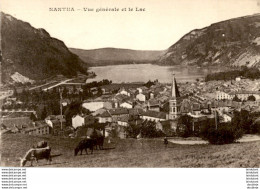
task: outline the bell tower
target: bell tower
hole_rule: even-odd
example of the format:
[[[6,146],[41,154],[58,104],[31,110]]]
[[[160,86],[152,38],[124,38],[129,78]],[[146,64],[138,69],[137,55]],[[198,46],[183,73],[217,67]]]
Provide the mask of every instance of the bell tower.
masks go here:
[[[180,114],[180,105],[178,104],[177,97],[179,97],[180,96],[176,81],[174,72],[172,75],[172,83],[171,96],[169,102],[169,120],[175,120]]]

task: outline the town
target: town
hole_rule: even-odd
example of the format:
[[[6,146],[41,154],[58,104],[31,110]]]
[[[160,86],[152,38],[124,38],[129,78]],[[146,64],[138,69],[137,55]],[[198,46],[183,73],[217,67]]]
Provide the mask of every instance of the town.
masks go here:
[[[129,138],[140,138],[171,137],[175,136],[186,137],[192,136],[203,137],[201,134],[209,122],[212,122],[215,127],[224,125],[244,116],[246,118],[241,126],[246,134],[254,134],[259,132],[259,126],[260,80],[252,80],[241,77],[237,77],[233,80],[223,81],[207,81],[198,79],[193,82],[178,82],[173,72],[172,79],[172,84],[167,84],[161,83],[157,80],[144,83],[127,83],[115,84],[108,80],[104,79],[104,81],[88,83],[68,80],[58,83],[56,82],[38,87],[33,87],[17,91],[17,89],[5,92],[10,95],[2,101],[2,115],[1,134],[14,133],[21,133],[29,135],[48,135],[72,137],[79,137],[86,136],[89,128],[101,130],[105,137],[117,137],[122,139]]]

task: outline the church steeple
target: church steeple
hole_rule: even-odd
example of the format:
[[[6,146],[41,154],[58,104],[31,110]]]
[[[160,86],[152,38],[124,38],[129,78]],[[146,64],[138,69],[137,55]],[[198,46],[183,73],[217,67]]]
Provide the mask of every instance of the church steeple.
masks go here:
[[[172,85],[171,98],[176,98],[176,92],[175,79],[175,75],[173,72],[172,77]]]
[[[177,85],[175,77],[175,75],[173,72],[172,77],[172,85],[171,94],[171,98],[175,98],[180,97],[179,91]]]
[[[173,72],[172,76],[172,80],[171,95],[169,102],[169,119],[172,120],[176,119],[179,116],[180,112],[180,108],[178,104],[177,103],[177,98],[180,97],[179,91],[177,85],[176,78],[175,80],[175,75]]]

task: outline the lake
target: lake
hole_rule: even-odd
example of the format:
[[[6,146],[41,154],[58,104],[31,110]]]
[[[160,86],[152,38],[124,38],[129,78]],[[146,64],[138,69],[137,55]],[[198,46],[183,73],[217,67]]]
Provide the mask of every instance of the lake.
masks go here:
[[[87,83],[94,81],[99,81],[104,79],[108,79],[113,81],[113,83],[117,83],[126,82],[124,83],[133,82],[146,82],[150,80],[153,81],[157,79],[162,83],[170,83],[172,80],[172,73],[174,72],[178,82],[194,81],[198,78],[203,78],[209,73],[219,71],[219,69],[214,68],[208,69],[210,68],[202,68],[191,66],[193,67],[175,66],[162,66],[151,64],[128,64],[126,65],[116,65],[106,66],[94,67],[90,67],[89,70],[95,72],[97,76],[94,78],[87,80]]]

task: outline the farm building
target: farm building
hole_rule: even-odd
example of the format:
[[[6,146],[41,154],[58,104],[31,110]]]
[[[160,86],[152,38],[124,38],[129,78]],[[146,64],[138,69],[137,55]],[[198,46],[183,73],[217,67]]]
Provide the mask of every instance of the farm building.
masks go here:
[[[75,130],[78,127],[85,126],[83,125],[87,126],[95,123],[95,118],[91,115],[76,115],[72,117],[72,126]]]
[[[36,135],[46,135],[51,133],[51,129],[50,127],[47,123],[43,121],[38,121],[40,122],[35,122],[34,126],[26,128],[21,131],[23,134]]]

